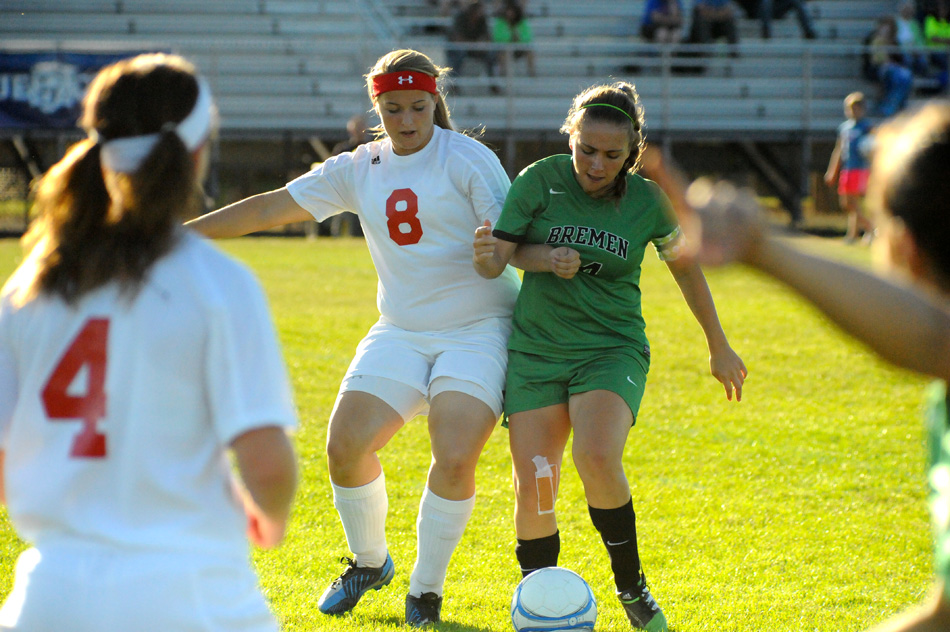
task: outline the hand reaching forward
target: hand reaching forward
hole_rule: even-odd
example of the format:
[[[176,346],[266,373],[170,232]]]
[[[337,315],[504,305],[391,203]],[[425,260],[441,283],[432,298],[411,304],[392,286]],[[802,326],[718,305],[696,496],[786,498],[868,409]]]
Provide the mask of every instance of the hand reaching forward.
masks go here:
[[[754,259],[766,231],[766,224],[762,217],[762,209],[751,191],[737,188],[726,182],[715,183],[701,179],[691,185],[685,195],[699,222],[700,232],[698,259],[705,265],[721,265],[737,261],[748,262]]]

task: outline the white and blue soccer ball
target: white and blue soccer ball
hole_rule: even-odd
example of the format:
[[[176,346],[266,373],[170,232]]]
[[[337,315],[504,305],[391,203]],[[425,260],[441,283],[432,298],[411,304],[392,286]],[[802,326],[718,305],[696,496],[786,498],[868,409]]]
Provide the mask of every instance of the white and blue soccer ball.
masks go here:
[[[537,632],[593,630],[597,615],[596,600],[587,582],[577,573],[562,567],[547,567],[532,572],[520,582],[514,592],[511,605],[511,616],[514,629],[518,632]]]

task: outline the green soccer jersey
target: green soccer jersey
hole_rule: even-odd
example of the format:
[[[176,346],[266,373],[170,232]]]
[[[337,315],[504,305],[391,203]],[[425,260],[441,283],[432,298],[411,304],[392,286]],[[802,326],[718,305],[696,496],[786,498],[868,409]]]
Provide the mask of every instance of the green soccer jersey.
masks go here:
[[[649,357],[649,350],[641,308],[640,276],[642,259],[648,243],[653,242],[661,258],[671,258],[680,240],[680,231],[673,217],[669,201],[658,185],[635,174],[627,175],[628,191],[621,201],[593,199],[583,191],[574,176],[570,155],[557,155],[539,161],[523,170],[513,182],[494,232],[497,237],[517,243],[543,243],[556,247],[567,246],[579,252],[582,266],[573,279],[564,279],[552,273],[526,272],[515,308],[508,348],[538,355],[573,358],[589,356],[592,351],[625,346]]]
[[[935,382],[928,391],[928,423],[930,434],[930,467],[929,478],[931,490],[930,505],[935,541],[935,567],[938,580],[943,578],[946,597],[950,601],[950,417],[948,417],[947,392],[946,385],[942,382]]]

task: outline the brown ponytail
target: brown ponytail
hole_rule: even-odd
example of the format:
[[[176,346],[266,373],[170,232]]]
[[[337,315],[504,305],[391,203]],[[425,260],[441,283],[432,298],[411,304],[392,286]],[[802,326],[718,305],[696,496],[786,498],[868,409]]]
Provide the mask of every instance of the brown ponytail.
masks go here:
[[[195,160],[172,127],[187,116],[197,100],[198,88],[193,66],[178,56],[152,54],[121,61],[102,70],[89,86],[83,104],[81,123],[91,136],[75,145],[38,183],[33,192],[36,219],[22,241],[36,267],[34,282],[27,292],[28,297],[40,292],[57,295],[72,304],[86,293],[115,279],[125,290],[133,291],[141,285],[151,265],[173,247],[181,219],[194,213],[199,197]],[[100,157],[102,143],[112,139],[162,132],[161,138],[135,173],[120,173],[103,169]]]

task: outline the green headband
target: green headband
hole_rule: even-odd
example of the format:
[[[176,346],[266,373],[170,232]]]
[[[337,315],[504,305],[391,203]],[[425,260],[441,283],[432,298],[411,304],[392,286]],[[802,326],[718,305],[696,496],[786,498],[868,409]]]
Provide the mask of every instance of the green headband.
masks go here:
[[[633,116],[623,109],[613,105],[606,103],[591,103],[582,106],[578,109],[585,109],[591,107],[608,107],[620,112],[625,116],[633,123],[635,128],[637,127],[637,123]]]

